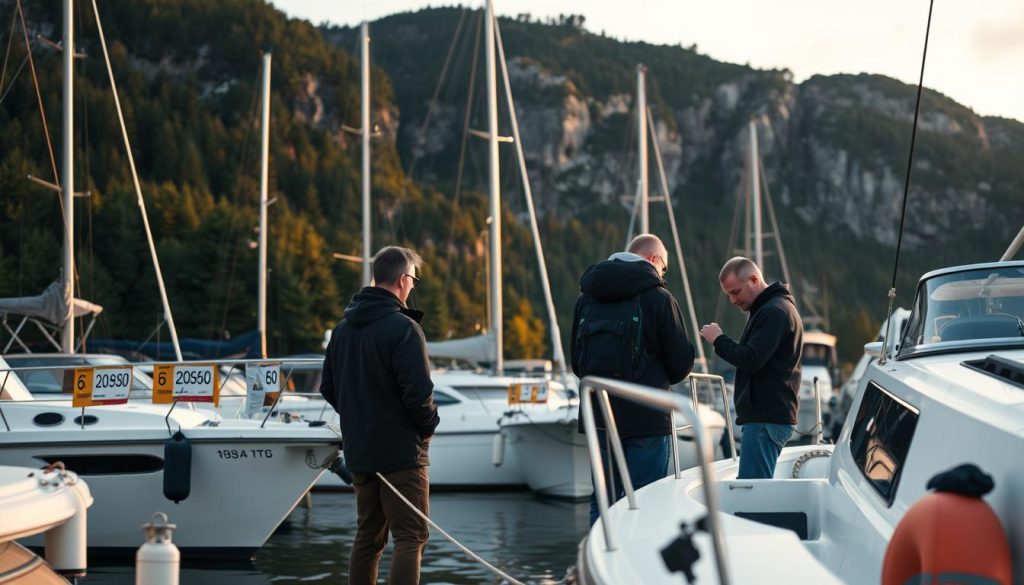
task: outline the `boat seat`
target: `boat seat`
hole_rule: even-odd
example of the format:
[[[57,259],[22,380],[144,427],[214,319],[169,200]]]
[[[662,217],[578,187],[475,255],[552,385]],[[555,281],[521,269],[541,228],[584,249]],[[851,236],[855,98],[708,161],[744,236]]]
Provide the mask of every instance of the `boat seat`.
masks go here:
[[[941,341],[947,341],[1017,337],[1024,336],[1019,320],[1015,316],[999,314],[968,318],[962,318],[951,321],[941,330]]]

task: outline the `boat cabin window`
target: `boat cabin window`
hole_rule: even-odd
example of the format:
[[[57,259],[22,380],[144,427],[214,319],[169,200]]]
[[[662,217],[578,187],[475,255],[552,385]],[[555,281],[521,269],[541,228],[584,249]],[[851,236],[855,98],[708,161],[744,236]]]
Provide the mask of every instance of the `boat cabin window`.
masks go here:
[[[15,372],[11,371],[11,366],[0,357],[0,400],[17,401],[25,401],[32,400],[32,395],[20,379]]]
[[[509,390],[507,385],[499,385],[491,386],[479,385],[469,386],[455,385],[452,387],[467,397],[476,400],[507,400]]]
[[[861,472],[890,507],[894,499],[901,473],[916,427],[918,416],[916,412],[895,399],[873,382],[868,382],[851,434],[850,444],[853,457]]]
[[[919,286],[915,303],[900,349],[900,356],[932,350],[941,351],[963,347],[1024,345],[1024,267],[1018,265],[990,267],[937,275],[922,282]]]
[[[805,343],[803,348],[802,365],[814,365],[828,367],[832,367],[832,348],[822,344]]]

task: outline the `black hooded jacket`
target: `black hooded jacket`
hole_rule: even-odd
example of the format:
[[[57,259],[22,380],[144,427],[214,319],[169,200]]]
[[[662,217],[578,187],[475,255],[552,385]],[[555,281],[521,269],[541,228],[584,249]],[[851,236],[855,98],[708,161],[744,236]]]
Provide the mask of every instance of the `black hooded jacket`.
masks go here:
[[[738,343],[724,334],[715,339],[714,346],[717,355],[737,368],[734,393],[737,418],[737,424],[756,423],[796,424],[799,406],[799,391],[802,375],[801,360],[803,326],[792,296],[786,284],[775,282],[760,293],[751,306],[747,322]]]
[[[652,264],[644,260],[630,261],[616,259],[598,262],[587,269],[580,279],[581,292],[574,310],[571,351],[573,371],[582,378],[588,373],[580,371],[580,357],[576,342],[580,317],[585,307],[596,302],[612,302],[636,298],[643,312],[643,344],[648,357],[647,366],[638,379],[629,381],[666,390],[686,377],[693,367],[695,349],[688,339],[679,306]],[[612,397],[611,404],[619,432],[623,437],[670,434],[669,414]],[[594,408],[599,429],[605,427],[599,410]],[[582,432],[582,416],[579,427]]]
[[[429,465],[428,444],[440,419],[435,404],[424,335],[418,323],[421,313],[405,307],[394,294],[380,287],[364,287],[355,295],[345,311],[345,318],[334,328],[325,356],[320,392],[339,414],[346,462],[350,470],[364,473],[396,471]]]

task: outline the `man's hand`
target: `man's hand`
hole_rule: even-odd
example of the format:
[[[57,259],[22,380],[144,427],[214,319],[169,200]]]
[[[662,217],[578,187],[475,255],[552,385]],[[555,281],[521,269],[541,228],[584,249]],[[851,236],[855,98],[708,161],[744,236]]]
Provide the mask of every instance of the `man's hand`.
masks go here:
[[[716,339],[723,334],[721,327],[716,323],[712,322],[703,326],[700,331],[700,335],[709,343],[713,345]]]

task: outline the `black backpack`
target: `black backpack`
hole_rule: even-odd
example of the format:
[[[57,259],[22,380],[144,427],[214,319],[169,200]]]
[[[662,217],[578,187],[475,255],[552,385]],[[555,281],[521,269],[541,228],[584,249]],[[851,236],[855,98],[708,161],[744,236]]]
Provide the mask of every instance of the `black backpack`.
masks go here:
[[[636,297],[616,302],[592,302],[583,308],[577,326],[577,335],[574,341],[578,358],[578,373],[581,377],[591,375],[604,376],[626,381],[636,381],[643,375],[646,364],[646,356],[643,333],[643,310]]]

